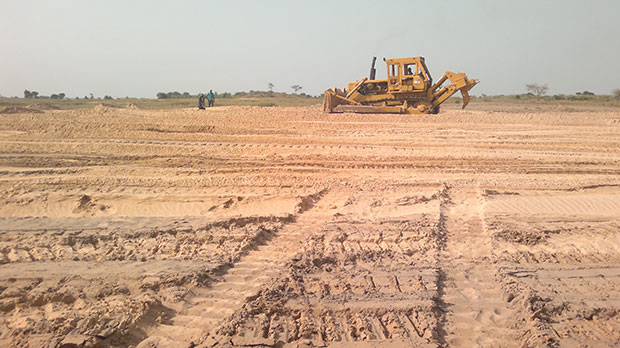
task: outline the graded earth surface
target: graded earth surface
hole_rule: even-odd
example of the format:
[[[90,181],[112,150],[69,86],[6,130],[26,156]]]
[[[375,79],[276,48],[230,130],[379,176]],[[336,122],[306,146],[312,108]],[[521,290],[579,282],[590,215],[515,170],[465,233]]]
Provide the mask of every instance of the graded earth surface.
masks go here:
[[[186,109],[156,111],[103,106],[87,110],[20,111],[0,114],[0,347],[511,347],[607,347],[620,345],[620,113],[617,109],[537,105],[499,105],[479,103],[462,111],[450,106],[437,115],[323,114],[319,107],[217,107],[202,111]]]

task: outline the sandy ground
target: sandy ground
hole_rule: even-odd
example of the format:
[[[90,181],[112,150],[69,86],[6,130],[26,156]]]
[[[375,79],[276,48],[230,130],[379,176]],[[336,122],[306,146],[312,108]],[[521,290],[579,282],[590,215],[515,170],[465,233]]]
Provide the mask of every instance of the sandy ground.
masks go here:
[[[194,110],[147,111],[100,106],[92,110],[0,114],[0,346],[5,347],[322,347],[608,347],[620,344],[620,111],[561,107],[474,105],[468,110],[451,110],[424,116],[324,114],[318,108],[220,107],[201,112]]]

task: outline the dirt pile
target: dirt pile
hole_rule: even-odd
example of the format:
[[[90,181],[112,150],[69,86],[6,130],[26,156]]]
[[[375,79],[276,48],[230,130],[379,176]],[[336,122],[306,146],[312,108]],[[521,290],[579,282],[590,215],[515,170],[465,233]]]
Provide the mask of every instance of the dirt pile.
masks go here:
[[[108,113],[117,110],[122,108],[115,105],[103,103],[99,103],[94,107],[94,111],[98,112],[99,113]]]
[[[61,110],[61,108],[51,104],[47,103],[35,103],[37,104],[32,104],[27,106],[27,108],[31,109],[42,110],[40,111],[53,110]]]
[[[16,114],[31,113],[29,114],[36,113],[42,113],[44,112],[38,109],[27,107],[20,107],[14,106],[16,107],[5,107],[1,109],[0,110],[0,114]]]

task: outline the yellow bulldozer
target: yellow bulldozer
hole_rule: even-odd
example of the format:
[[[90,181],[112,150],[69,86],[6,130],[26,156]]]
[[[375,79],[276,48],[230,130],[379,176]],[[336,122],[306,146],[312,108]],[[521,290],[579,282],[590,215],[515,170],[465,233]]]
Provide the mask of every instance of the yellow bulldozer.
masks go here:
[[[447,72],[434,84],[423,57],[384,59],[387,66],[387,80],[375,80],[376,71],[375,67],[376,57],[372,60],[369,77],[348,84],[348,89],[333,88],[325,91],[323,107],[325,112],[388,113],[413,114],[437,114],[441,104],[458,91],[462,92],[463,102],[462,109],[470,102],[468,91],[480,81],[473,79],[468,79],[466,74],[460,73]],[[451,83],[450,85],[442,86],[448,79]]]

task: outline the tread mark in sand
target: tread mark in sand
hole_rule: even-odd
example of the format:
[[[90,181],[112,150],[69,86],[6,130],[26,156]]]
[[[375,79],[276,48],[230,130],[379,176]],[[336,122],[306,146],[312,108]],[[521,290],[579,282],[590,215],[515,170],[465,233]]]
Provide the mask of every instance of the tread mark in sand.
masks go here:
[[[503,298],[501,286],[495,279],[498,270],[486,261],[491,254],[491,236],[484,226],[481,205],[480,189],[474,188],[449,188],[440,213],[445,216],[446,242],[442,259],[444,278],[442,285],[441,306],[444,306],[445,317],[442,326],[443,340],[449,347],[491,346],[500,339],[509,347],[521,347],[517,310],[510,309]],[[462,257],[452,258],[461,253]]]
[[[266,281],[277,275],[284,264],[301,246],[300,242],[311,234],[320,230],[344,204],[349,195],[341,191],[329,191],[298,215],[294,222],[284,226],[265,244],[259,245],[244,256],[222,275],[222,280],[213,284],[210,288],[194,290],[195,296],[189,300],[187,305],[177,313],[164,324],[157,325],[149,330],[148,335],[136,348],[156,346],[161,342],[174,343],[180,347],[189,345],[196,342],[208,334],[224,319],[242,306],[243,302],[246,298],[255,294]]]

